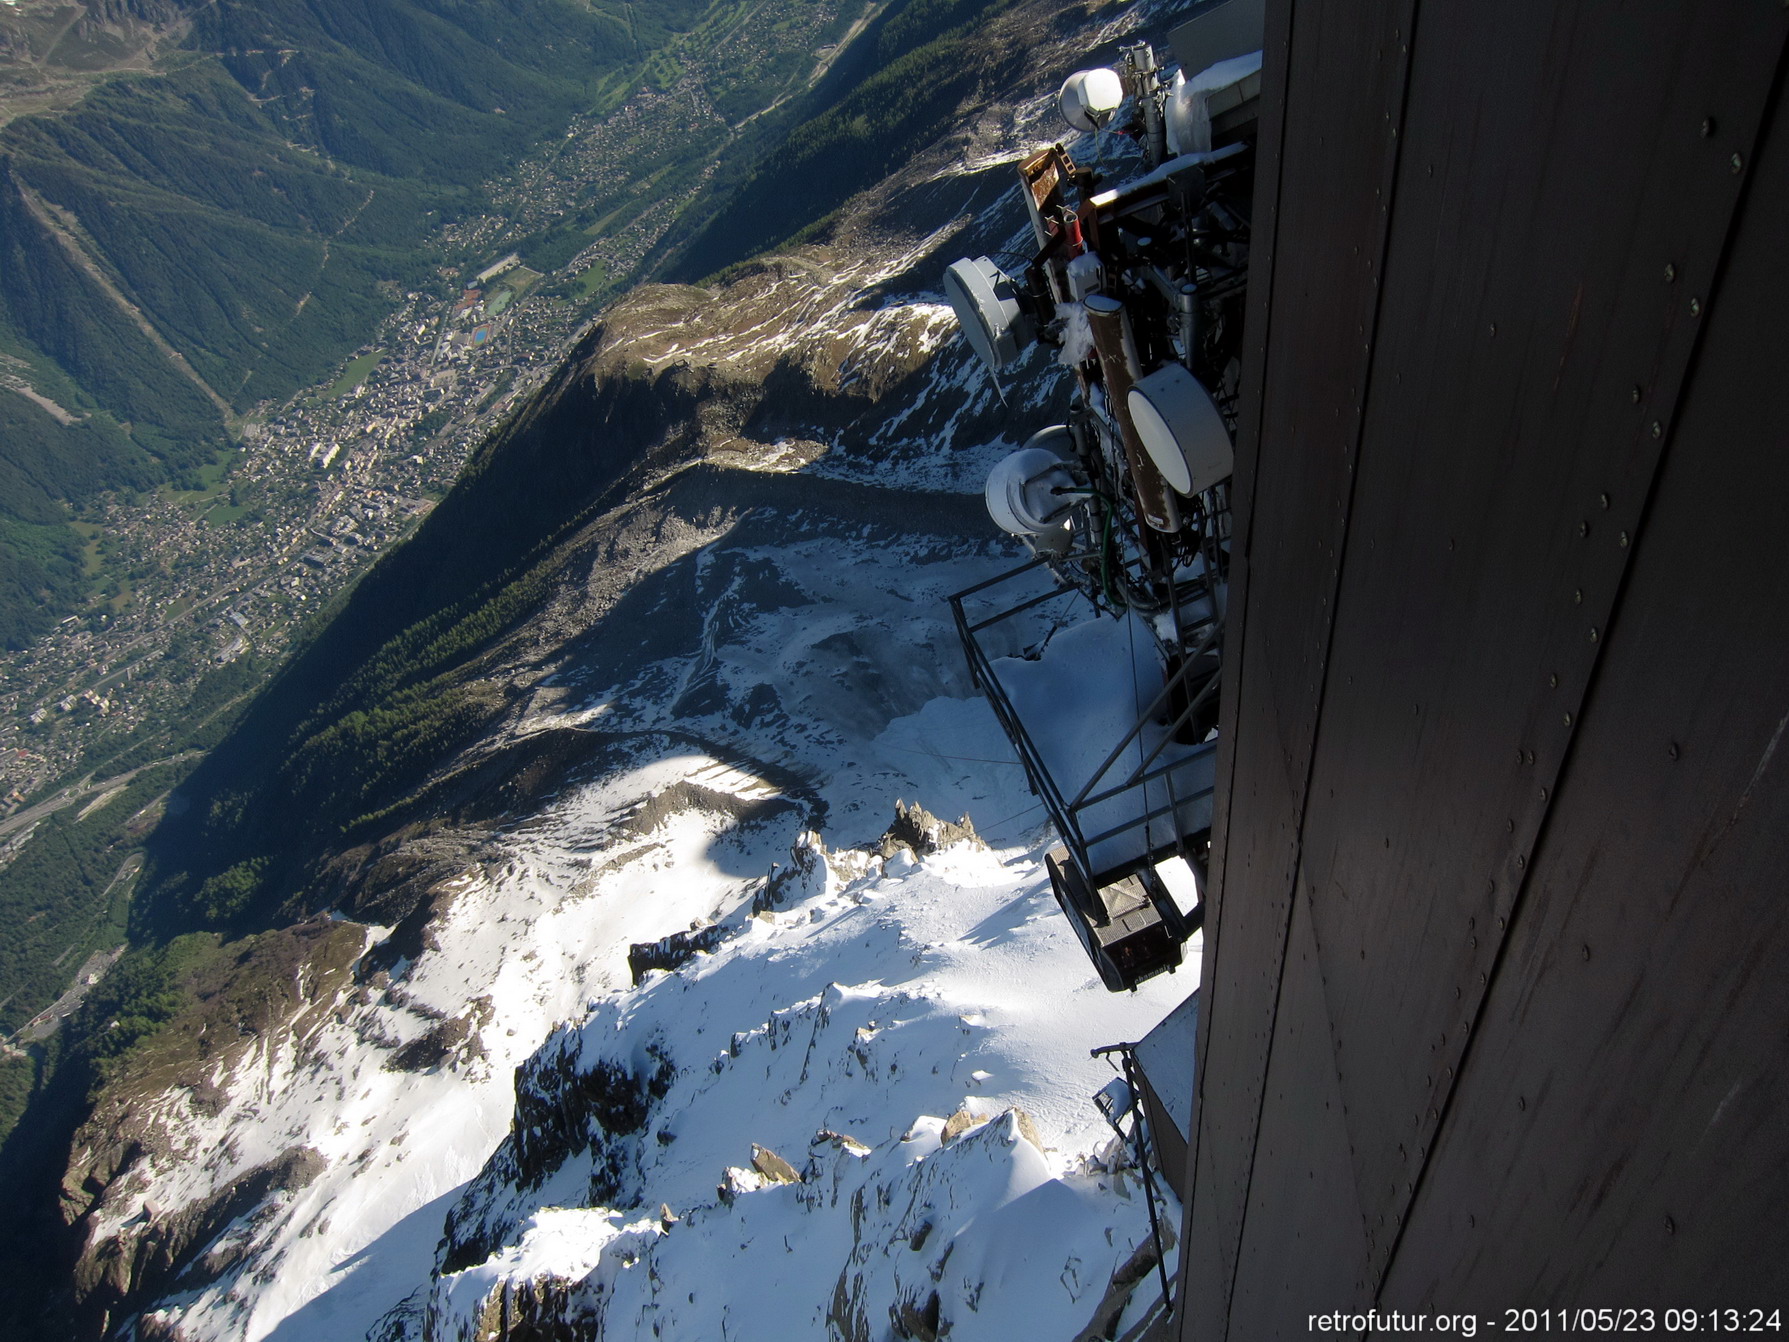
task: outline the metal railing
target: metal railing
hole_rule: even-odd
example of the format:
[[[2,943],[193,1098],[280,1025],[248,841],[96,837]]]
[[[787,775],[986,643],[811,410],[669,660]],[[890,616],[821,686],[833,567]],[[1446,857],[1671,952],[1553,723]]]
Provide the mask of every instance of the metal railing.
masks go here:
[[[1032,791],[1038,796],[1080,871],[1097,887],[1176,854],[1194,861],[1193,840],[1180,823],[1186,808],[1212,796],[1212,784],[1187,775],[1209,773],[1201,766],[1216,750],[1215,740],[1173,749],[1176,734],[1211,704],[1217,692],[1217,680],[1206,667],[1203,655],[1214,647],[1218,629],[1212,624],[1191,656],[1184,657],[1151,702],[1071,798],[1063,790],[995,670],[994,661],[981,637],[982,633],[1055,600],[1087,601],[1078,590],[1053,584],[1049,590],[1014,600],[977,619],[965,607],[969,599],[993,592],[1045,566],[1046,560],[1036,559],[950,596],[949,600],[974,684],[985,696],[1025,769]],[[1130,859],[1096,869],[1095,850],[1138,829],[1144,830],[1143,847]],[[1094,810],[1119,801],[1132,794],[1139,802],[1132,813],[1088,836],[1085,825]],[[1177,695],[1185,702],[1152,747],[1143,752],[1139,737]],[[1119,782],[1108,781],[1134,742],[1142,757]],[[1151,840],[1151,826],[1171,819],[1172,838],[1158,845]]]

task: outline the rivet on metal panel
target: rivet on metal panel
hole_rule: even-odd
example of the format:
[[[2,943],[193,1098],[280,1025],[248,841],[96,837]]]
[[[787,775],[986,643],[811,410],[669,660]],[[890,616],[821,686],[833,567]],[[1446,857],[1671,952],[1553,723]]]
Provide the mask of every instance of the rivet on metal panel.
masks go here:
[[[1476,948],[1477,944],[1477,939],[1475,935],[1469,937],[1469,948]],[[1442,1043],[1445,1043],[1445,1036],[1442,1036]]]
[[[1550,673],[1548,680],[1549,686],[1553,688],[1557,688],[1559,683],[1559,678],[1557,673]]]
[[[1514,819],[1512,819],[1507,822],[1506,828],[1508,832],[1514,833],[1515,825]]]
[[[1530,749],[1526,754],[1526,763],[1531,766],[1535,763],[1535,753]]]
[[[1518,1096],[1517,1101],[1517,1106],[1518,1110],[1525,1110],[1526,1106],[1526,1102],[1525,1097]]]
[[[1594,626],[1589,629],[1589,640],[1594,643],[1598,640],[1598,629]]]
[[[1571,713],[1565,713],[1563,716],[1564,725],[1569,727],[1572,723],[1573,719]]]
[[[1699,316],[1702,309],[1700,298],[1692,298],[1689,305],[1689,310],[1692,316]]]
[[[1642,400],[1643,390],[1637,383],[1631,389],[1631,398],[1632,402],[1637,404]]]
[[[1519,747],[1517,751],[1517,760],[1518,766],[1522,765],[1525,761],[1525,751]],[[1513,820],[1511,823],[1513,829]]]
[[[1591,949],[1587,942],[1581,948],[1581,958],[1587,962],[1591,959]]]
[[[1540,791],[1540,800],[1544,803],[1549,799],[1549,790],[1543,787]]]
[[[1587,520],[1581,520],[1579,527],[1579,533],[1581,537],[1588,537],[1590,528]]]
[[[1630,542],[1630,538],[1628,533],[1624,531],[1620,533],[1618,542],[1619,546],[1624,548],[1628,546]]]
[[[1680,757],[1680,749],[1676,742],[1671,742],[1667,748],[1667,755],[1670,760],[1675,761]]]
[[[1525,869],[1526,861],[1525,855],[1521,855],[1519,854],[1516,859],[1517,865],[1519,869]]]
[[[1487,893],[1494,894],[1496,890],[1496,886],[1494,878],[1487,881]],[[1499,924],[1501,928],[1502,920],[1499,919]]]
[[[1676,1227],[1674,1220],[1671,1216],[1667,1215],[1664,1222],[1665,1228],[1667,1235],[1674,1235]]]
[[[1602,493],[1599,497],[1600,506],[1604,510],[1608,510],[1611,505],[1611,496],[1607,493]]]
[[[1736,174],[1742,171],[1744,165],[1744,161],[1740,153],[1736,152],[1730,156],[1729,160],[1731,171]]]
[[[1662,437],[1662,423],[1656,420],[1651,423],[1650,430],[1651,436],[1656,439]]]
[[[1670,283],[1674,282],[1677,273],[1674,264],[1667,263],[1663,272],[1665,282]]]
[[[1489,327],[1489,335],[1494,338],[1497,333],[1496,323],[1492,323]]]
[[[1476,1228],[1476,1218],[1472,1213],[1467,1215],[1468,1228]]]
[[[1716,128],[1716,123],[1715,119],[1711,117],[1703,118],[1701,125],[1701,135],[1705,138],[1712,137]]]
[[[1503,931],[1506,927],[1506,919],[1503,917],[1499,917],[1497,921],[1498,925],[1499,931]]]
[[[1583,599],[1583,594],[1582,589],[1575,589],[1573,596],[1574,604],[1581,604]]]

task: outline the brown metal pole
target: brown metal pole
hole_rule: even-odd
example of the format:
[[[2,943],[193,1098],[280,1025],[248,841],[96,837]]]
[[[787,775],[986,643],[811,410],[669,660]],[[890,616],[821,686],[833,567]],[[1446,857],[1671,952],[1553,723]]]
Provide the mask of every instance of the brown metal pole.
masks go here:
[[[1109,412],[1119,429],[1129,465],[1137,506],[1147,525],[1158,532],[1173,533],[1181,530],[1181,520],[1174,495],[1142,445],[1129,413],[1128,394],[1140,372],[1134,338],[1123,303],[1105,294],[1093,294],[1084,299],[1102,375]]]

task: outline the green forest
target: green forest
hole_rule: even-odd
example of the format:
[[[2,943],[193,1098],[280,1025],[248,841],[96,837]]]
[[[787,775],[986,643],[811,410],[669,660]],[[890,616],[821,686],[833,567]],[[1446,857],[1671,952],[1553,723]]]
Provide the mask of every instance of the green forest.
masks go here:
[[[90,953],[123,944],[132,883],[125,860],[141,851],[141,841],[154,819],[145,810],[172,786],[176,776],[170,765],[143,771],[115,794],[63,809],[41,822],[30,840],[0,873],[0,914],[9,929],[0,949],[0,1031],[14,1032],[46,1002],[54,999]]]

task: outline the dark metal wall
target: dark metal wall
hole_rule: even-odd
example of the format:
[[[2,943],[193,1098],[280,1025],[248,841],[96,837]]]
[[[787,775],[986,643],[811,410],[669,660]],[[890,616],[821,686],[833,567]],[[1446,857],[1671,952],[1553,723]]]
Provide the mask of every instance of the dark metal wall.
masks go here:
[[[1789,743],[1777,751],[1789,719],[1789,113],[1780,92],[1789,7],[1778,0],[1472,5],[1413,0],[1277,0],[1271,5],[1245,420],[1238,458],[1238,541],[1210,902],[1180,1336],[1202,1342],[1307,1336],[1307,1315],[1371,1305],[1412,1309],[1789,1304]]]

